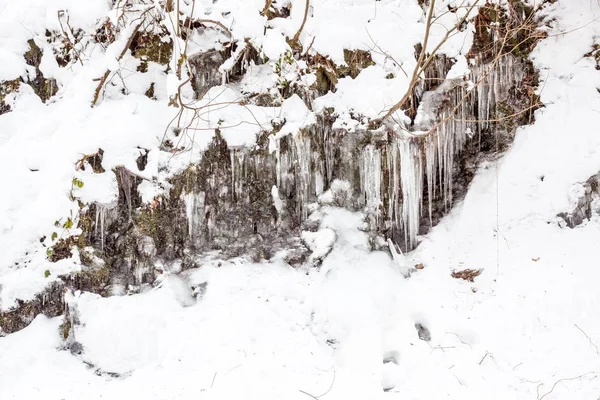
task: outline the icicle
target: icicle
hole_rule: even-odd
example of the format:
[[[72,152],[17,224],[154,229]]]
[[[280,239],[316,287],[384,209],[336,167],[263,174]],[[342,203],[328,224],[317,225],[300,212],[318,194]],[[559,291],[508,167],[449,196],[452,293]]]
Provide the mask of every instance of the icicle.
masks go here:
[[[436,152],[435,141],[427,138],[425,154],[426,160],[426,171],[428,191],[428,207],[430,223],[431,227],[433,225],[432,208],[433,200],[436,194],[436,169],[437,165]]]
[[[388,215],[392,222],[397,227],[399,227],[401,223],[400,212],[399,213],[400,205],[400,196],[399,194],[401,182],[398,168],[399,158],[398,154],[399,150],[395,139],[388,147],[386,155],[386,160],[388,168],[388,180],[390,188],[388,208]]]
[[[101,250],[104,251],[105,239],[105,221],[106,217],[105,215],[106,211],[104,207],[102,205],[100,208],[100,225],[101,245]]]
[[[230,152],[231,172],[231,192],[232,198],[235,198],[236,194],[236,189],[235,182],[236,184],[235,177],[235,160],[234,162],[235,154],[236,150],[231,150]]]
[[[281,139],[275,139],[274,142],[275,142],[276,162],[276,171],[277,187],[281,187],[282,183],[281,182],[281,158],[280,143]]]
[[[188,226],[188,235],[194,247],[199,247],[202,243],[202,237],[204,222],[205,194],[204,192],[195,193],[191,192],[182,194],[182,200],[184,201]]]
[[[298,202],[301,209],[301,219],[304,220],[308,217],[308,212],[307,207],[311,173],[310,166],[311,146],[310,139],[301,133],[294,135],[293,142],[294,140],[295,159],[296,191]]]
[[[400,156],[400,165],[402,196],[402,220],[405,234],[406,248],[413,248],[416,244],[416,238],[419,232],[423,187],[423,178],[422,159],[420,150],[417,144],[410,139],[401,137],[397,140]]]
[[[97,203],[95,209],[94,237],[97,244],[99,240],[100,246],[102,251],[104,250],[105,242],[105,233],[107,206],[103,205]]]
[[[365,199],[366,206],[370,211],[375,212],[376,217],[378,216],[381,203],[381,155],[379,150],[372,145],[367,145],[362,152],[361,162],[359,166],[360,174],[361,190]]]

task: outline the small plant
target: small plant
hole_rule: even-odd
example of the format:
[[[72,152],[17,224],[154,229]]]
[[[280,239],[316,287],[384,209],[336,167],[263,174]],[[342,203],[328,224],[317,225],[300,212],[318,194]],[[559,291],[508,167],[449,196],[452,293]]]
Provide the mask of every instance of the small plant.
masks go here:
[[[81,189],[84,185],[84,182],[79,179],[75,177],[74,177],[72,181],[71,190],[70,188],[70,193],[69,193],[71,201],[75,201],[76,199],[74,195],[74,190],[77,188]]]
[[[278,60],[273,64],[273,69],[276,74],[281,75],[287,70],[288,70],[290,65],[291,66],[294,64],[295,60],[291,51],[287,50],[284,54],[280,56]]]
[[[271,65],[274,73],[277,75],[277,87],[279,90],[280,94],[283,98],[287,98],[294,93],[293,89],[299,86],[308,86],[307,82],[303,82],[302,78],[308,73],[308,69],[304,61],[296,61],[292,52],[288,49],[285,53],[280,56],[278,60]]]
[[[51,274],[49,270],[45,270],[44,275],[45,278],[48,278]]]
[[[71,229],[73,229],[75,225],[76,216],[73,215],[73,211],[71,210],[68,217],[59,219],[54,222],[55,228],[63,228],[60,234],[56,231],[51,233],[50,237],[53,244],[47,248],[46,253],[48,260],[55,262],[61,259],[70,257],[72,253],[71,253],[70,249],[76,242],[72,236]],[[77,189],[83,188],[84,182],[75,176],[71,183],[71,187],[69,191],[69,199],[73,202],[78,201],[76,194]]]

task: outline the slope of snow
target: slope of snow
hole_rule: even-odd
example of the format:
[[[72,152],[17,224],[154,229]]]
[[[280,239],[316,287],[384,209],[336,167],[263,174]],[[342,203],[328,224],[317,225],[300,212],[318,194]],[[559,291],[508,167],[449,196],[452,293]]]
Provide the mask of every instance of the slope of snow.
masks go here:
[[[425,264],[408,279],[385,252],[369,252],[361,215],[326,207],[321,218],[321,235],[334,246],[319,269],[293,269],[279,263],[252,264],[239,260],[209,262],[180,276],[165,275],[159,287],[135,296],[104,298],[81,292],[68,299],[80,320],[70,339],[82,344],[82,354],[71,354],[58,334],[61,319],[38,316],[28,328],[0,339],[0,399],[307,399],[311,396],[326,399],[596,399],[600,393],[600,306],[597,246],[600,239],[598,218],[574,229],[559,228],[555,215],[570,208],[570,189],[600,170],[600,136],[597,131],[600,108],[600,75],[591,59],[582,57],[600,37],[600,5],[595,1],[571,0],[555,2],[546,9],[548,20],[555,18],[549,37],[541,42],[531,57],[541,72],[540,96],[546,107],[537,112],[535,125],[521,128],[510,151],[495,163],[482,166],[464,201],[427,236],[419,247],[402,261],[408,265]],[[0,199],[0,309],[10,308],[17,298],[29,299],[58,274],[80,268],[70,260],[50,265],[37,239],[52,232],[54,220],[69,213],[73,206],[68,197],[76,159],[101,147],[105,150],[105,169],[122,164],[136,171],[137,146],[155,149],[172,113],[166,112],[166,97],[156,103],[138,94],[114,98],[91,110],[88,102],[95,85],[91,80],[102,73],[105,61],[99,54],[95,73],[85,70],[74,73],[61,101],[45,106],[25,88],[14,111],[0,117],[0,183],[6,192]],[[403,19],[418,14],[413,2],[351,0],[322,1],[315,6],[304,35],[319,32],[314,47],[339,59],[338,49],[365,41],[362,33],[353,34],[375,12],[389,24],[394,22],[392,7],[400,8]],[[2,23],[2,61],[24,52],[18,20],[38,34],[54,15],[43,4],[29,0],[30,15],[14,2],[1,3]],[[370,89],[370,79],[357,79],[340,85],[350,99],[332,99],[342,107],[373,107],[364,113],[373,114],[385,99],[356,96]],[[87,173],[76,173],[86,184],[79,195],[86,200],[113,200],[117,190],[112,180]],[[450,272],[467,268],[483,270],[473,283],[453,279]],[[100,1],[79,17],[81,27],[107,12]],[[332,32],[334,17],[349,14],[359,22]],[[291,25],[277,27],[283,32],[295,32],[303,2],[295,2]],[[262,9],[262,1],[243,1],[239,13]],[[258,25],[254,12],[238,29],[248,33]],[[158,176],[159,157],[154,155],[145,174]],[[428,328],[431,341],[419,340],[416,323]],[[26,67],[12,65],[1,73],[16,77]],[[363,72],[381,85],[378,66]],[[58,7],[78,7],[80,2],[55,2]],[[304,110],[290,110],[290,115],[308,118]],[[327,34],[332,38],[331,50],[323,39]]]

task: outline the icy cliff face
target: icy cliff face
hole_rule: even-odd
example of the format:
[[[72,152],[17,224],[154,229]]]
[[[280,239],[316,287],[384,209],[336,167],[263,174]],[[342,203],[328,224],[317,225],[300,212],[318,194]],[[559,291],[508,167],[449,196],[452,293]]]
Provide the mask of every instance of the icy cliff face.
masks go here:
[[[511,96],[529,72],[527,63],[508,54],[492,64],[475,65],[467,75],[444,81],[451,65],[442,57],[432,66],[436,73],[429,76],[444,82],[423,93],[415,124],[376,130],[334,128],[334,117],[325,113],[319,116],[316,122],[284,136],[265,134],[259,142],[251,147],[231,148],[218,132],[197,165],[191,165],[181,174],[171,178],[172,189],[145,207],[140,203],[135,176],[119,169],[120,197],[110,210],[101,205],[95,206],[95,215],[89,227],[88,237],[115,266],[114,277],[122,284],[138,285],[152,282],[154,278],[153,257],[165,260],[186,259],[186,265],[194,265],[194,256],[215,249],[231,256],[247,254],[258,260],[270,258],[306,229],[312,204],[331,204],[366,213],[373,246],[389,238],[404,251],[413,250],[418,244],[417,236],[427,232],[465,194],[479,162],[497,157],[510,143],[517,125],[498,124],[500,106],[511,102]],[[106,236],[113,238],[105,249]],[[111,213],[120,217],[111,219]]]
[[[27,219],[28,208],[15,203],[8,204],[13,219],[6,223],[6,263],[34,261],[43,276],[74,283],[74,287],[114,295],[153,283],[165,269],[196,267],[198,257],[215,250],[224,257],[247,256],[256,261],[281,257],[292,266],[320,263],[302,232],[317,229],[310,217],[322,205],[333,205],[364,213],[372,249],[387,248],[389,242],[406,252],[415,249],[423,235],[464,196],[480,162],[507,150],[518,125],[530,121],[520,118],[530,104],[524,86],[533,90],[536,73],[522,53],[489,57],[487,50],[468,49],[474,40],[481,46],[493,22],[488,15],[511,15],[515,21],[532,14],[488,4],[485,19],[469,19],[444,43],[445,27],[454,28],[466,9],[445,11],[449,3],[441,2],[427,49],[422,49],[424,8],[411,1],[398,16],[396,1],[386,1],[375,25],[368,16],[372,5],[360,1],[344,12],[331,2],[314,3],[306,15],[306,29],[300,33],[289,22],[300,22],[305,17],[281,3],[264,12],[248,2],[182,3],[177,13],[168,2],[147,7],[134,2],[125,14],[119,14],[119,5],[97,7],[93,17],[74,7],[72,20],[64,11],[48,34],[29,43],[23,30],[24,46],[10,45],[15,55],[28,43],[29,50],[3,78],[3,117],[8,131],[13,132],[29,104],[49,87],[53,90],[42,97],[52,112],[41,112],[38,123],[53,126],[65,145],[50,157],[40,145],[27,162],[30,171],[53,183],[30,202],[29,209],[62,191],[69,194],[37,217],[36,229],[14,228],[17,214]],[[374,121],[409,88],[409,74],[421,52],[439,50],[412,92],[414,110],[398,113],[382,123]],[[348,34],[347,41],[325,40],[314,29],[328,30],[330,18],[344,18],[339,28]],[[10,309],[19,298],[33,299],[43,281],[34,289],[4,291],[3,309]],[[6,136],[13,150],[36,138],[37,126],[27,126],[28,135],[19,140]],[[33,250],[23,256],[16,243],[27,238]],[[47,34],[39,19],[31,17],[33,30]],[[367,32],[347,30],[350,22],[367,26]],[[21,195],[31,190],[31,175],[25,176]],[[68,21],[80,28],[61,32]],[[72,125],[85,134],[71,137]]]

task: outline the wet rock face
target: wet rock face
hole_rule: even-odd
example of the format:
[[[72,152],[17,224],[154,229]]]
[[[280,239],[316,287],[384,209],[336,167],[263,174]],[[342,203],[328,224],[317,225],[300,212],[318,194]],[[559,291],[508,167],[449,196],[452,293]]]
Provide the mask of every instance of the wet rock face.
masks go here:
[[[326,113],[319,116],[315,125],[269,143],[268,134],[261,135],[254,148],[230,148],[217,130],[199,165],[192,165],[181,174],[172,178],[170,192],[145,206],[136,191],[141,179],[125,169],[116,169],[119,192],[118,204],[109,210],[97,208],[88,232],[88,241],[104,251],[104,257],[111,266],[111,276],[124,284],[135,285],[152,282],[154,275],[153,259],[171,260],[182,259],[186,265],[193,266],[190,255],[218,249],[225,256],[251,255],[254,260],[269,259],[275,252],[288,246],[301,249],[300,254],[307,254],[306,247],[298,246],[300,234],[308,218],[310,205],[320,201],[366,212],[372,233],[392,240],[406,252],[417,246],[417,235],[425,233],[449,211],[455,201],[463,197],[481,161],[498,156],[511,143],[515,125],[489,122],[498,114],[498,105],[509,100],[526,75],[526,65],[509,56],[496,65],[475,67],[473,74],[485,75],[481,85],[469,94],[461,81],[435,87],[421,96],[421,106],[430,108],[446,122],[438,126],[424,119],[408,128],[430,133],[423,135],[387,130],[350,132],[332,128],[334,117]],[[442,58],[435,67],[443,77],[453,64]],[[448,114],[460,100],[465,105],[455,114]],[[305,260],[310,257],[299,255],[296,259]]]
[[[211,87],[221,85],[223,81],[223,74],[218,70],[225,60],[224,52],[219,50],[213,50],[195,55],[190,58],[189,62],[192,69],[194,91],[197,98],[202,98],[204,95]]]
[[[566,225],[570,228],[574,228],[582,224],[586,221],[591,219],[595,215],[600,215],[600,173],[599,173],[589,178],[585,183],[578,184],[573,187],[570,196],[572,198],[574,205],[570,212],[564,212],[559,214],[558,217],[565,221]]]
[[[260,59],[259,54],[249,43],[232,43],[229,47],[219,50],[214,49],[195,54],[189,56],[189,64],[191,68],[192,80],[192,85],[196,98],[200,99],[207,93],[210,88],[232,81],[238,81],[243,75],[251,61],[258,65]]]

